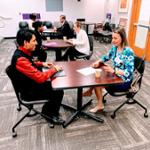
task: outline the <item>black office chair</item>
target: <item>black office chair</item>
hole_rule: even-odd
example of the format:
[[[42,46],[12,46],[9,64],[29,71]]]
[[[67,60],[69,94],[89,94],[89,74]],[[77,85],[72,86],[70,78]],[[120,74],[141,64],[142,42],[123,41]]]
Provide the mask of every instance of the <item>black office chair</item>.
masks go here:
[[[19,29],[29,29],[29,27],[28,22],[24,21],[20,21],[19,24]]]
[[[106,22],[103,26],[103,30],[97,32],[97,35],[99,39],[99,42],[101,43],[105,42],[103,43],[111,43],[112,37],[112,27],[111,29],[112,26],[108,23],[110,22]]]
[[[110,25],[112,31],[114,31],[116,28],[116,24],[112,23]]]
[[[44,21],[43,24],[44,27],[45,25],[47,29],[49,29],[53,28],[52,22],[48,21]]]
[[[110,94],[112,96],[126,96],[127,99],[119,106],[116,108],[111,116],[111,117],[113,120],[116,116],[116,112],[126,104],[135,104],[135,103],[142,107],[145,111],[144,113],[144,117],[148,117],[147,108],[144,106],[133,97],[139,92],[139,91],[141,87],[142,79],[145,67],[145,63],[144,59],[143,59],[139,57],[135,56],[135,61],[134,63],[135,67],[133,81],[132,81],[130,89],[126,90],[128,91],[120,92],[111,92],[107,91],[107,93],[103,96],[103,100],[104,104],[106,101],[105,96],[106,98],[106,95]]]
[[[80,59],[89,60],[91,57],[93,53],[93,37],[92,36],[88,36],[90,47],[90,51],[89,55],[84,54],[86,55],[84,55],[76,56],[76,59]]]
[[[49,101],[47,100],[37,100],[29,101],[25,99],[22,98],[20,89],[19,84],[21,83],[18,83],[18,82],[13,69],[11,65],[7,67],[5,71],[6,71],[6,73],[10,79],[14,89],[16,96],[18,100],[18,106],[17,110],[20,111],[21,111],[22,108],[20,107],[22,106],[26,107],[28,110],[28,112],[15,124],[12,128],[12,136],[15,137],[17,136],[17,131],[16,133],[15,129],[26,117],[31,117],[36,115],[39,114],[44,118],[48,120],[50,120],[52,119],[47,116],[43,114],[35,109],[34,108],[35,105],[44,104]],[[54,126],[54,124],[49,124],[49,125],[52,129]]]

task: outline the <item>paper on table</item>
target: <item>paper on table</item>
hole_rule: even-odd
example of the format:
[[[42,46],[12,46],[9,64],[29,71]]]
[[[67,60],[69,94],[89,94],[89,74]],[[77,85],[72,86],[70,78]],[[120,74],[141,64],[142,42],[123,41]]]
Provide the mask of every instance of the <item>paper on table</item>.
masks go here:
[[[84,75],[85,76],[95,73],[95,69],[91,67],[85,67],[87,68],[83,68],[76,71]]]

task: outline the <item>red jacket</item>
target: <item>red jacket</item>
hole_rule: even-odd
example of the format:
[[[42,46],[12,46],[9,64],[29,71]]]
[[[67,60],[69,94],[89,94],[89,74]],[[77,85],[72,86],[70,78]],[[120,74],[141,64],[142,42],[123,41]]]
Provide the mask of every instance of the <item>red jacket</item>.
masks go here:
[[[17,59],[16,65],[16,69],[20,72],[24,74],[35,81],[35,82],[39,83],[43,83],[49,79],[53,74],[57,72],[55,68],[53,68],[53,67],[48,70],[49,71],[43,72],[39,71],[35,66],[33,66],[29,59],[28,59],[24,57],[21,57]],[[23,47],[19,47],[19,50],[23,51],[26,54],[30,56],[32,55],[26,51]],[[43,62],[37,61],[39,62],[34,62],[34,64],[38,67],[42,66],[43,64]]]

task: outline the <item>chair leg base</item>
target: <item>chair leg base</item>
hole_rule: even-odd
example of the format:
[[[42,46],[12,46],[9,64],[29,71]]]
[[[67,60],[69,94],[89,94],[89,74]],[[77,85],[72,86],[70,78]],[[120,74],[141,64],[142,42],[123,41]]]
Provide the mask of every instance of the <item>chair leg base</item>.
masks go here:
[[[54,128],[54,124],[49,122],[48,121],[48,125],[50,128]]]
[[[144,116],[146,118],[148,118],[148,115],[145,111]]]
[[[111,117],[113,120],[116,116],[116,112],[122,108],[127,102],[129,100],[126,101],[120,105],[116,108],[111,116]]]
[[[148,118],[147,108],[142,104],[135,99],[131,99],[142,108],[145,110],[144,115],[145,118]]]
[[[111,116],[112,119],[115,119],[116,115],[113,113]]]
[[[17,133],[15,132],[13,132],[12,135],[13,138],[16,138],[17,137]]]
[[[17,109],[17,111],[21,111],[22,109],[21,105],[20,104],[19,102]]]
[[[116,112],[120,109],[126,104],[135,104],[135,103],[139,105],[139,106],[145,110],[144,115],[145,118],[148,118],[147,108],[141,104],[141,103],[136,100],[132,98],[130,99],[129,99],[123,103],[118,107],[117,107],[111,116],[111,117],[113,120],[116,116]],[[133,101],[130,101],[131,100]]]

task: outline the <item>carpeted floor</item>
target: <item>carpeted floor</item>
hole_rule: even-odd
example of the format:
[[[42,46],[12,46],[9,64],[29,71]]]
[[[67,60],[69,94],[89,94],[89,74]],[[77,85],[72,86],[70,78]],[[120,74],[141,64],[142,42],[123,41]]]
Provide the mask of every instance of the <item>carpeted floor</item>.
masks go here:
[[[83,150],[150,150],[150,118],[144,118],[143,113],[144,112],[139,106],[135,105],[127,105],[120,110],[117,114],[116,118],[113,120],[110,116],[113,110],[123,101],[124,97],[119,98],[107,96],[107,102],[105,106],[106,111],[105,115],[97,114],[104,119],[104,123],[99,123],[87,118],[82,117],[77,119],[73,122],[65,129],[61,126],[57,126],[53,129],[49,128],[47,122],[39,116],[34,117],[25,119],[17,128],[18,137],[14,139],[12,137],[11,129],[13,125],[26,111],[24,107],[21,112],[17,112],[17,100],[14,91],[10,82],[8,78],[5,73],[5,68],[10,63],[11,57],[15,49],[14,40],[3,40],[0,44],[0,150],[78,150],[76,149]],[[150,63],[146,63],[146,68],[145,73],[143,78],[142,87],[140,91],[136,96],[148,109],[149,114],[150,102],[149,100],[150,96],[150,81],[149,83],[150,75]],[[99,56],[106,53],[110,45],[104,44],[94,41],[94,53],[91,59],[98,59]],[[76,90],[65,90],[65,93],[63,101],[72,105],[76,106]],[[69,116],[71,112],[65,109],[65,111],[62,107],[60,111],[63,118],[65,119]],[[48,60],[55,60],[55,55],[54,51],[48,51]],[[96,104],[95,95],[92,95],[93,101],[92,105],[88,109]],[[88,97],[82,100],[87,101]]]

